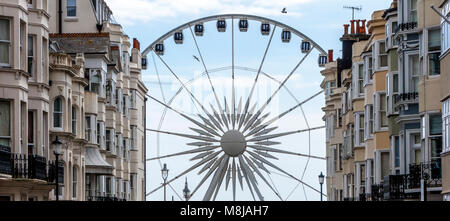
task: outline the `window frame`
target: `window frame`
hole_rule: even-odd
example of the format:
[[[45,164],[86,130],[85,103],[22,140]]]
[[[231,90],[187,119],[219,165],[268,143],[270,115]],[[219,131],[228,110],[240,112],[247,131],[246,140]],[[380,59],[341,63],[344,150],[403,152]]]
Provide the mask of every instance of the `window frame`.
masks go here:
[[[443,102],[442,115],[443,121],[442,119],[443,125],[443,153],[445,153],[450,152],[450,98],[449,98]]]
[[[426,34],[427,32],[426,36],[428,44],[426,45],[426,49],[427,53],[426,54],[427,58],[426,60],[428,68],[427,67],[427,72],[428,76],[440,76],[441,72],[440,63],[440,57],[442,50],[441,34],[442,34],[440,26],[436,27],[435,27],[427,29]],[[430,49],[430,33],[434,31],[438,31],[439,33],[439,49],[431,50]],[[438,74],[431,74],[431,60],[430,62],[431,56],[432,54],[437,54],[436,58],[438,62],[437,61],[439,72]]]
[[[55,98],[52,103],[52,128],[58,130],[63,130],[64,126],[64,98],[61,96],[59,96]],[[55,110],[55,104],[58,99],[61,101],[61,111],[57,112]],[[55,126],[55,117],[57,114],[60,115],[60,126]]]
[[[4,100],[0,99],[0,102],[4,102],[8,104],[9,106],[9,136],[1,136],[0,134],[0,139],[4,140],[9,139],[8,146],[11,147],[12,141],[13,122],[12,120],[13,114],[13,104],[12,106],[13,101],[9,100]]]
[[[66,17],[69,18],[76,18],[78,13],[77,12],[77,0],[66,0]],[[69,10],[70,12],[69,8],[70,8],[74,9],[75,15],[69,15]],[[69,2],[73,2],[75,4],[73,5],[69,4]]]
[[[37,80],[36,77],[37,79],[36,72],[37,74],[36,66],[37,68],[36,61],[36,53],[37,49],[36,40],[36,35],[33,35],[29,34],[27,40],[27,72],[29,73],[30,77],[30,81]],[[32,50],[32,54],[31,56],[29,52],[30,46],[30,37],[31,39],[32,44],[31,46]],[[30,65],[30,58],[31,60],[31,68]]]
[[[364,112],[355,112],[354,115],[354,139],[354,147],[364,147],[365,145],[365,130],[364,126],[365,122],[365,116]],[[361,138],[362,140],[364,142],[361,142]]]
[[[8,63],[0,63],[0,67],[7,67],[5,68],[11,67],[12,59],[12,42],[11,44],[12,38],[12,34],[13,36],[11,24],[12,23],[12,19],[7,17],[4,17],[0,16],[0,20],[4,20],[7,21],[8,26],[9,30],[9,39],[7,40],[0,40],[0,44],[6,44],[7,46],[8,59]]]

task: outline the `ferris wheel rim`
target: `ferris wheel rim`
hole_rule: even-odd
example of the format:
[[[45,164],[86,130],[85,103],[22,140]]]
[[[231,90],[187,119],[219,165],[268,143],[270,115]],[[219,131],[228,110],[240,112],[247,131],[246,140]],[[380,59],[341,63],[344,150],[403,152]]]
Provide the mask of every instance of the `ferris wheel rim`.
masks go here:
[[[188,29],[197,23],[208,22],[214,21],[218,19],[234,19],[245,18],[251,20],[263,22],[267,22],[271,24],[275,25],[279,27],[288,29],[296,35],[305,40],[311,43],[313,47],[319,51],[322,56],[326,56],[327,52],[317,43],[309,37],[297,29],[276,20],[260,16],[253,15],[247,14],[221,14],[215,15],[205,17],[198,19],[196,19],[181,25],[164,34],[148,46],[142,53],[142,57],[145,57],[154,50],[154,46],[159,43],[164,41],[174,35],[178,31]]]

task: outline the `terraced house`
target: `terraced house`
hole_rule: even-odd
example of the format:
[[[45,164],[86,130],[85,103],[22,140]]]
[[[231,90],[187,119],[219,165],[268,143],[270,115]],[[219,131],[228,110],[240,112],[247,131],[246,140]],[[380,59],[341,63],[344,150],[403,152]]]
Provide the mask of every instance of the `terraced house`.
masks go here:
[[[145,200],[145,147],[146,97],[147,89],[142,82],[140,45],[136,38],[132,40],[122,31],[122,27],[113,20],[111,11],[103,0],[82,1],[78,0],[61,0],[57,1],[37,0],[8,0],[0,2],[0,75],[3,80],[0,84],[0,118],[3,123],[0,127],[0,200],[56,200],[55,192],[59,192],[58,200],[94,201],[135,200]],[[57,139],[62,142],[62,150],[59,157],[59,165],[55,164],[54,143]],[[60,191],[55,191],[56,179],[60,184]]]
[[[332,90],[331,94],[327,93],[325,113],[328,117],[332,106],[337,124],[327,124],[327,132],[334,135],[342,133],[343,140],[328,140],[327,145],[328,173],[328,191],[330,200],[448,200],[448,185],[450,175],[446,159],[448,142],[448,91],[449,79],[446,75],[446,45],[448,40],[447,21],[434,11],[430,6],[440,7],[443,14],[448,15],[448,2],[435,0],[394,0],[388,9],[373,12],[371,19],[367,23],[368,37],[359,31],[359,21],[352,21],[351,33],[346,33],[343,38],[343,58],[329,64],[322,73],[326,78],[324,82],[332,80],[338,81],[323,85],[328,92],[328,84]],[[347,64],[349,56],[348,47],[352,47],[352,64]],[[346,39],[351,39],[354,43],[348,43]],[[332,118],[326,117],[327,122]],[[342,111],[338,108],[340,103]]]

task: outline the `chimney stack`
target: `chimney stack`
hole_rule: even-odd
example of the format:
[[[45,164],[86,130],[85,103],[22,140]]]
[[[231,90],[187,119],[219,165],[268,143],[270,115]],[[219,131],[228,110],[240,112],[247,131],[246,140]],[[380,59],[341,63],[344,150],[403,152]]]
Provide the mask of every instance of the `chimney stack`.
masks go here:
[[[333,62],[333,50],[329,50],[328,53],[328,62]]]
[[[355,34],[355,20],[351,20],[350,23],[351,21],[351,33],[352,35]]]
[[[344,24],[345,33],[344,36],[347,36],[349,33],[348,34],[349,28],[350,25],[348,24]]]

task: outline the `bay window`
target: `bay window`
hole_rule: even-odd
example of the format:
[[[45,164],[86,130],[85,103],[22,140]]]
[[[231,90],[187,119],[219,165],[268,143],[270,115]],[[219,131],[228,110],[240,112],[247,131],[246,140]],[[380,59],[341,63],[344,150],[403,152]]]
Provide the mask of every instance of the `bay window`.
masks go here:
[[[371,84],[373,83],[373,61],[372,56],[366,56],[364,59],[364,85]]]
[[[431,75],[440,75],[440,58],[439,58],[441,54],[441,44],[440,33],[441,35],[440,29],[436,29],[434,30],[429,30],[428,33],[428,62],[429,70],[428,74]]]
[[[104,77],[102,73],[102,70],[98,69],[86,69],[87,75],[88,77],[89,75],[89,83],[86,87],[85,90],[96,93],[100,96],[102,97],[104,96],[103,87],[104,89],[103,79]]]
[[[106,131],[105,126],[105,122],[99,121],[97,123],[97,141],[100,147],[100,149],[104,150],[106,148],[105,145],[105,136]]]
[[[11,23],[10,19],[8,19],[0,17],[0,67],[8,67],[10,66],[11,54]]]
[[[115,154],[115,137],[116,137],[114,129],[106,129],[106,150],[112,153],[113,154]]]
[[[374,44],[375,46],[373,51],[374,51],[375,64],[375,71],[379,71],[386,70],[388,66],[388,56],[386,52],[386,45],[385,41],[379,41]]]

